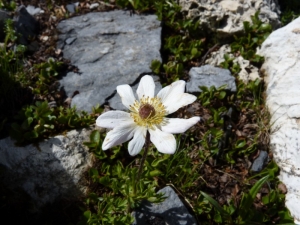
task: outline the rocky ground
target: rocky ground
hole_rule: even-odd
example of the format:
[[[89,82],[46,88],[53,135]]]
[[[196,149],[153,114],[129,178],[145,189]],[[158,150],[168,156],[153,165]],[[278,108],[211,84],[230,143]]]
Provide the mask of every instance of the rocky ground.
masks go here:
[[[34,51],[26,55],[25,64],[25,69],[30,70],[34,64],[43,62],[52,57],[64,63],[62,73],[72,72],[78,72],[78,68],[71,64],[69,60],[65,58],[62,52],[56,48],[59,34],[56,28],[59,22],[68,14],[68,18],[92,12],[108,11],[118,9],[113,0],[109,1],[100,1],[96,7],[91,1],[81,1],[78,7],[81,9],[70,14],[67,5],[73,1],[62,0],[60,1],[33,0],[16,1],[18,4],[31,5],[41,9],[45,12],[34,16],[39,22],[40,31],[38,35],[34,41],[38,44]],[[258,137],[259,149],[262,151],[256,151],[247,158],[236,156],[236,163],[233,165],[223,165],[217,164],[218,159],[212,157],[198,172],[202,174],[202,178],[207,182],[205,192],[210,193],[222,206],[230,197],[238,204],[241,200],[242,191],[246,188],[242,182],[252,175],[249,169],[255,162],[256,158],[257,167],[261,167],[268,161],[272,161],[272,154],[268,152],[269,137],[268,136],[268,129]],[[19,193],[12,193],[4,188],[2,196],[8,199],[2,199],[3,203],[1,207],[3,215],[8,215],[12,218],[17,216],[23,218],[24,224],[76,224],[83,213],[77,207],[82,203],[69,201],[68,199],[63,199],[55,204],[42,209],[43,213],[35,216],[34,211],[27,203],[27,199],[22,195],[22,199],[13,198],[15,202],[13,202],[8,198]],[[246,111],[238,112],[238,116],[235,115],[235,109],[231,109],[224,117],[226,121],[224,127],[225,132],[228,125],[234,126],[235,135],[234,140],[244,136],[252,136],[258,131],[256,114],[252,111]],[[46,95],[24,96],[26,95],[18,96],[20,105],[37,100],[44,100],[68,107],[69,103],[66,99],[67,95],[59,90],[57,90]],[[179,111],[177,116],[184,118],[187,115],[199,115],[205,120],[211,119],[211,112],[197,101],[196,103]],[[261,202],[261,196],[268,193],[268,188],[263,188],[259,193],[255,205],[258,209],[264,210],[264,206]],[[195,136],[201,137],[209,128],[200,123],[195,129]],[[212,107],[228,106],[226,102],[215,101],[210,103]],[[208,46],[205,49],[208,54],[219,49],[218,44],[216,47]],[[189,65],[202,65],[204,57],[192,62]],[[95,186],[91,185],[90,189],[95,192],[99,192],[99,186]],[[200,149],[194,149],[195,156],[191,153],[192,160],[197,161],[196,153]],[[283,184],[277,187],[284,193],[287,191]],[[170,78],[163,74],[162,81],[166,81]],[[188,73],[189,67],[185,69],[185,78],[188,78]],[[192,189],[197,189],[197,187],[202,181],[199,180]],[[141,13],[128,8],[129,13]],[[223,148],[226,148],[227,137],[224,137],[224,144]],[[127,155],[124,161],[131,161],[132,159]],[[275,224],[278,218],[274,215],[273,221]],[[268,114],[265,113],[266,118],[262,118],[262,121],[267,120]],[[266,110],[262,104],[261,111]],[[161,181],[162,188],[165,184]],[[29,209],[29,214],[24,208]],[[254,167],[253,171],[257,171]]]

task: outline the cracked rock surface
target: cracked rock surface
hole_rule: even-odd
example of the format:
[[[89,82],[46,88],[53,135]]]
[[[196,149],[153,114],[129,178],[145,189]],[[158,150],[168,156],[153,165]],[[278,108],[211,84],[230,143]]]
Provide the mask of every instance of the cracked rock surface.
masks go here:
[[[85,15],[71,18],[60,22],[57,28],[60,32],[57,48],[62,49],[65,58],[69,59],[74,66],[78,67],[79,73],[70,72],[61,79],[60,83],[66,92],[67,96],[71,97],[76,90],[80,93],[72,99],[72,106],[76,105],[79,110],[91,111],[92,106],[105,104],[107,98],[113,94],[117,85],[126,84],[133,84],[141,74],[150,73],[151,71],[150,67],[152,60],[161,60],[160,52],[161,42],[161,28],[160,23],[155,15],[130,15],[130,12],[120,11],[89,13]]]
[[[251,21],[251,16],[255,14],[258,11],[260,11],[259,17],[263,22],[271,24],[274,28],[280,27],[280,11],[279,6],[277,0],[207,0],[179,0],[179,4],[181,5],[183,13],[185,13],[188,18],[198,19],[202,28],[215,32],[216,31],[220,37],[227,37],[232,35],[243,30],[243,21]]]
[[[286,197],[286,204],[295,220],[295,224],[300,224],[300,159],[300,72],[300,17],[286,26],[273,32],[265,41],[258,53],[266,58],[262,68],[265,75],[265,79],[267,87],[266,92],[267,98],[266,103],[271,115],[271,119],[272,131],[270,135],[270,143],[274,158],[281,170],[279,178],[286,186],[288,190]]]
[[[1,176],[4,182],[12,190],[22,190],[30,196],[33,204],[37,209],[46,204],[53,202],[62,196],[72,198],[76,198],[84,193],[87,187],[80,184],[80,180],[87,169],[91,166],[92,160],[92,154],[88,152],[87,147],[82,143],[89,140],[90,130],[83,129],[81,130],[73,130],[68,132],[64,135],[57,135],[41,142],[35,145],[31,144],[24,147],[18,147],[14,145],[14,141],[10,138],[0,139],[0,166],[2,170]]]

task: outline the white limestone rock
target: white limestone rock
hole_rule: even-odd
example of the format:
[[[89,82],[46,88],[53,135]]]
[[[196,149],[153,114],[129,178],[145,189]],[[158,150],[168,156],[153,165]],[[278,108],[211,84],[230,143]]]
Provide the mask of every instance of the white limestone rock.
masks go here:
[[[83,146],[83,142],[89,140],[90,130],[84,129],[80,130],[73,130],[63,135],[59,135],[48,139],[35,145],[28,145],[24,147],[18,147],[14,145],[14,141],[9,138],[0,140],[0,165],[5,171],[1,173],[2,181],[7,187],[13,190],[22,189],[31,197],[33,203],[37,209],[46,204],[51,203],[61,197],[66,197],[71,199],[75,199],[85,193],[86,189],[80,182],[84,172],[91,166],[92,160],[92,155],[88,151],[87,147]]]
[[[215,33],[215,31],[222,37],[232,36],[232,35],[243,30],[243,21],[251,21],[251,16],[255,14],[258,11],[260,11],[259,17],[263,22],[271,24],[274,28],[280,27],[280,19],[279,17],[280,13],[279,6],[277,0],[208,0],[179,0],[179,4],[182,8],[182,12],[186,14],[187,18],[197,18],[199,21],[202,27],[207,28]]]
[[[249,60],[244,59],[242,56],[238,56],[232,61],[240,66],[241,70],[238,75],[239,79],[247,83],[251,80],[261,79],[261,78],[259,74],[259,69],[251,64]],[[220,46],[222,47],[217,51],[212,53],[210,57],[204,62],[206,63],[215,66],[220,66],[221,63],[225,61],[224,56],[226,54],[228,54],[230,58],[234,58],[235,56],[231,53],[231,49],[229,45],[225,44],[227,45]]]
[[[275,160],[281,169],[281,172],[279,177],[282,181],[287,186],[288,192],[286,196],[286,204],[295,220],[295,224],[300,224],[300,134],[300,47],[300,17],[286,26],[273,32],[266,40],[257,54],[265,56],[265,62],[262,67],[265,74],[265,79],[267,87],[266,91],[267,97],[266,102],[272,117],[271,119],[272,129],[270,142]]]

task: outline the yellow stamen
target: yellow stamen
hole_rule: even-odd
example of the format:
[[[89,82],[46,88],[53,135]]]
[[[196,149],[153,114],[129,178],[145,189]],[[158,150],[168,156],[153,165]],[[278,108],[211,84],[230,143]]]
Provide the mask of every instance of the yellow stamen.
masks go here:
[[[161,99],[156,97],[152,98],[146,97],[142,97],[139,102],[136,100],[133,105],[130,106],[131,116],[137,125],[146,127],[150,129],[153,129],[155,125],[162,125],[164,122],[164,117],[166,114],[166,110],[164,105],[162,104]]]

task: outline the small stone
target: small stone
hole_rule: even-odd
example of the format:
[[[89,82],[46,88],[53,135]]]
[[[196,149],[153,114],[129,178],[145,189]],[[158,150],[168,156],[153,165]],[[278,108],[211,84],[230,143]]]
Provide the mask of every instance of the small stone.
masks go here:
[[[159,218],[158,222],[160,223],[164,222],[169,225],[196,225],[197,223],[195,219],[189,212],[178,196],[173,189],[169,186],[168,186],[157,192],[159,193],[163,193],[166,198],[163,202],[159,203],[152,203],[145,201],[142,202],[140,207],[135,210],[132,214],[135,220],[132,225],[142,225],[149,224],[148,222],[154,217]]]
[[[254,161],[252,165],[251,170],[254,172],[259,172],[263,169],[266,164],[268,160],[268,153],[265,151],[260,151],[259,155]]]
[[[31,15],[28,13],[25,7],[26,6],[21,5],[17,10],[13,19],[15,23],[16,32],[21,34],[19,39],[18,40],[20,44],[24,45],[28,45],[32,39],[33,38],[38,35],[39,29],[39,24],[37,20]]]
[[[26,9],[28,12],[28,13],[32,15],[32,16],[44,13],[44,10],[41,9],[37,7],[38,8],[33,7],[35,6],[29,5],[26,7]]]
[[[287,192],[286,184],[285,186],[283,183],[279,183],[281,184],[278,184],[278,189],[282,192],[280,193],[286,194]]]
[[[67,4],[66,7],[67,11],[72,14],[75,13],[76,7],[76,5],[72,3],[73,4]]]
[[[201,86],[205,86],[209,88],[209,87],[214,86],[218,88],[223,85],[227,85],[226,89],[232,91],[236,91],[236,88],[235,79],[231,74],[229,70],[220,68],[214,67],[210,65],[204,65],[206,66],[198,67],[192,67],[189,72],[190,77],[190,81],[187,82],[186,86],[187,92],[192,93],[198,93],[202,90],[198,87]]]
[[[49,36],[41,36],[41,40],[45,42],[49,40]]]
[[[89,6],[90,9],[94,9],[98,7],[99,5],[99,3],[94,3]]]

